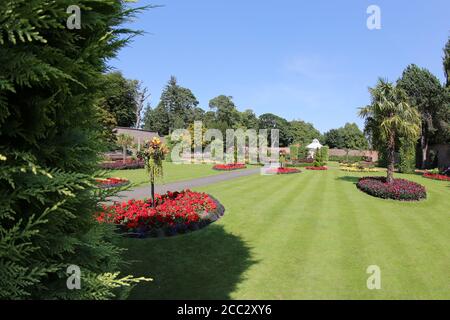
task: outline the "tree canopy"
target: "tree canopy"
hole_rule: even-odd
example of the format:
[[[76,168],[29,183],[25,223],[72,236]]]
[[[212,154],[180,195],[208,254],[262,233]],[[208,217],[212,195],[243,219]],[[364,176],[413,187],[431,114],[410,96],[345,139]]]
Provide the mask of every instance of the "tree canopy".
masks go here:
[[[324,141],[330,148],[349,149],[359,150],[368,148],[368,142],[364,134],[355,123],[346,123],[343,127],[336,129],[332,129],[325,133],[324,137]]]

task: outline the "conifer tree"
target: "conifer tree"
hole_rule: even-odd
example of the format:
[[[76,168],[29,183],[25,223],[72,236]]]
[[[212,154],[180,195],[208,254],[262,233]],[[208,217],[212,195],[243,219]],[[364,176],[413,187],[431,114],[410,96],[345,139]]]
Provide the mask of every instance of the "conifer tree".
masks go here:
[[[77,4],[81,10],[81,29],[69,29],[66,23],[70,15],[66,10],[74,1],[3,0],[0,9],[0,299],[53,299],[57,298],[76,299],[103,299],[117,297],[118,289],[141,280],[130,276],[122,277],[118,274],[122,262],[120,257],[121,249],[114,244],[114,233],[110,227],[97,224],[93,216],[98,207],[99,194],[93,180],[102,143],[101,115],[98,105],[98,79],[107,68],[106,61],[115,56],[118,50],[137,32],[120,27],[123,23],[141,9],[130,9],[123,0],[108,0],[100,1],[78,0]],[[79,266],[81,273],[81,290],[68,290],[66,283],[68,276],[66,272],[69,265]]]

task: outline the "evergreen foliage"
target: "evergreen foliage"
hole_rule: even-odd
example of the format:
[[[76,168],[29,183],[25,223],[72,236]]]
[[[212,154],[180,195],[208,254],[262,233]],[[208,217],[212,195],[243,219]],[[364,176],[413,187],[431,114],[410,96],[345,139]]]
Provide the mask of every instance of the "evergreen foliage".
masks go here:
[[[128,276],[120,279],[121,249],[114,244],[114,231],[109,227],[97,224],[93,217],[102,195],[95,186],[93,177],[97,167],[98,154],[102,149],[102,115],[98,106],[99,77],[107,68],[105,61],[115,56],[117,51],[137,32],[122,28],[122,24],[140,9],[129,9],[123,0],[94,1],[86,0],[77,1],[82,13],[82,28],[70,30],[65,26],[69,15],[65,12],[74,1],[4,0],[0,8],[0,254],[0,299],[103,299],[120,297],[123,291],[117,290],[141,280]],[[81,290],[68,290],[66,268],[72,264],[81,267]]]

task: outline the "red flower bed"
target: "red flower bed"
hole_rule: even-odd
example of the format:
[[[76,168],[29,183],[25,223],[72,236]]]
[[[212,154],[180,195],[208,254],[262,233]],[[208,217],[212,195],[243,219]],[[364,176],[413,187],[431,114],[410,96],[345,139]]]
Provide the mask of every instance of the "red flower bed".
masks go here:
[[[359,179],[357,186],[360,190],[373,196],[386,199],[390,199],[408,201],[413,201],[427,198],[426,197],[426,192],[425,188],[421,185],[414,182],[402,179],[396,179],[391,183],[387,183],[385,177],[364,177]]]
[[[179,192],[169,192],[163,195],[155,195],[155,205],[153,208],[151,199],[139,200],[129,200],[128,202],[116,203],[110,206],[104,206],[103,211],[96,214],[97,221],[101,223],[110,223],[119,225],[121,230],[125,232],[138,234],[140,236],[158,236],[158,231],[170,235],[184,232],[191,228],[195,229],[206,225],[218,219],[219,215],[223,215],[223,208],[219,203],[206,193],[193,192],[189,190]]]
[[[103,169],[108,170],[112,170],[133,169],[138,169],[146,167],[144,161],[138,160],[127,160],[124,164],[122,160],[116,160],[118,161],[109,162],[105,162],[100,164],[100,168]]]
[[[329,169],[325,166],[321,166],[317,167],[313,166],[307,166],[306,169],[309,170],[318,170],[316,171],[323,170],[327,170]]]
[[[96,179],[96,181],[98,184],[100,188],[110,188],[123,186],[129,184],[129,180],[128,179],[116,178],[107,178],[105,179]]]
[[[267,171],[266,172],[270,174],[288,174],[301,173],[301,170],[293,168],[286,168],[282,167],[284,168],[273,168],[267,169]]]
[[[213,169],[216,170],[228,171],[233,170],[245,169],[246,167],[246,165],[244,164],[237,163],[234,163],[230,164],[220,164],[213,166]]]
[[[427,172],[428,173],[424,173],[423,177],[430,179],[445,181],[450,181],[450,177],[448,176],[443,175],[439,174],[435,174]]]

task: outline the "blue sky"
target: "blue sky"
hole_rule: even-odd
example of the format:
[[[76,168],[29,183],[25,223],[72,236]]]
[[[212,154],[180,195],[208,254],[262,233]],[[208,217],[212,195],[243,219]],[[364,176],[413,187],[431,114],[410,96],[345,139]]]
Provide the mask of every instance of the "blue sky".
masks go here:
[[[395,81],[408,64],[413,63],[428,69],[443,81],[442,50],[450,34],[450,0],[389,0],[384,1],[348,0],[281,0],[277,1],[253,0],[141,0],[138,4],[159,4],[165,7],[152,9],[139,16],[131,26],[148,32],[144,36],[135,38],[132,44],[121,51],[117,59],[111,61],[111,65],[124,73],[126,77],[142,80],[152,93],[150,102],[153,107],[158,103],[161,92],[171,75],[175,75],[181,85],[190,88],[200,102],[200,106],[206,110],[210,99],[220,94],[231,95],[240,110],[251,108],[259,115],[268,112],[277,114],[289,120],[300,119],[311,122],[322,132],[341,126],[348,122],[357,122],[362,128],[362,120],[356,116],[356,109],[369,103],[368,87],[374,85],[379,76]],[[373,3],[381,8],[381,30],[368,30],[366,26],[367,15],[366,10]]]

